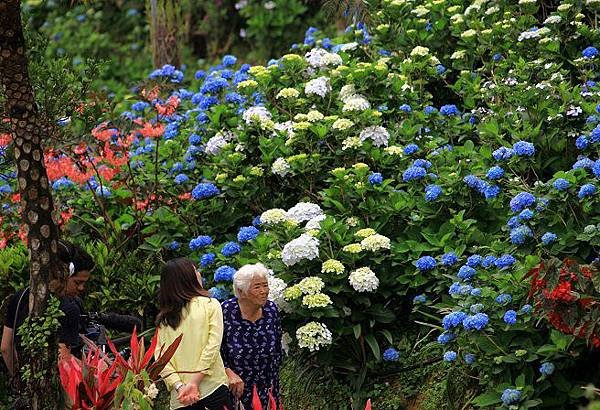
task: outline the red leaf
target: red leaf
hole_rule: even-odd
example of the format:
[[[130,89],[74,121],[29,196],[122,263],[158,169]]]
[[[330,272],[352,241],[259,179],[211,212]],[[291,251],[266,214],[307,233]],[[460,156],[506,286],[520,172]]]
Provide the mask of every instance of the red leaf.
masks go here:
[[[151,344],[146,353],[142,361],[141,366],[143,368],[145,368],[148,364],[152,357],[156,348],[158,341],[158,328],[157,328],[153,337],[151,341]]]
[[[253,393],[252,404],[253,410],[262,410],[262,404],[258,395],[257,388],[255,384],[253,387]]]
[[[275,400],[272,394],[272,389],[269,389],[268,400],[268,406],[267,410],[277,410],[277,405]]]
[[[371,401],[369,398],[366,404],[365,410],[370,410],[372,409],[371,405]]]
[[[147,371],[150,378],[153,382],[159,380],[160,373],[169,362],[177,349],[178,348],[184,334],[180,334],[174,341],[163,353],[164,344],[161,348],[161,353],[159,357],[148,367]]]
[[[130,359],[130,363],[131,363],[135,360],[137,360],[139,352],[139,346],[137,336],[137,330],[135,326],[134,328],[131,336],[130,343],[131,352]],[[137,372],[134,371],[135,374],[139,373],[139,371]]]

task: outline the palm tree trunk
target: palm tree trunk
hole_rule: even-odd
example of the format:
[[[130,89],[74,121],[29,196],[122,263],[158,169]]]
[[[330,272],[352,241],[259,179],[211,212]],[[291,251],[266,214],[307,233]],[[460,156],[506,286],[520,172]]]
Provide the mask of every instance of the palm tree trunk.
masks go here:
[[[59,272],[57,262],[58,229],[52,218],[53,204],[50,187],[45,168],[42,143],[45,135],[42,119],[37,110],[33,89],[28,73],[28,63],[21,19],[19,0],[0,0],[0,79],[5,99],[4,115],[9,119],[11,132],[14,143],[14,156],[17,167],[18,186],[20,195],[23,221],[28,230],[27,238],[30,255],[30,296],[29,300],[30,316],[34,318],[43,316],[47,306],[51,280],[58,278]],[[31,374],[37,376],[30,378],[28,387],[32,409],[57,408],[56,391],[53,387],[53,382],[56,371],[56,345],[50,342],[46,351],[32,355],[29,359]]]

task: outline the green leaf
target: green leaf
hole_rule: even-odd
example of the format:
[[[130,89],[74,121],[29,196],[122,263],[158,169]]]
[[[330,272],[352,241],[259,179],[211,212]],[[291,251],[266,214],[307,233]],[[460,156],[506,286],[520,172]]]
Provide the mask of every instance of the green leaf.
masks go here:
[[[361,325],[360,323],[353,326],[353,330],[355,338],[358,339],[360,337],[361,333]]]
[[[479,395],[472,400],[472,404],[474,404],[480,407],[485,407],[493,405],[501,402],[500,396],[498,393],[494,392],[490,392]]]
[[[365,336],[365,339],[367,343],[370,347],[377,361],[379,361],[381,356],[380,351],[380,349],[378,343],[376,339],[373,334],[369,334]]]

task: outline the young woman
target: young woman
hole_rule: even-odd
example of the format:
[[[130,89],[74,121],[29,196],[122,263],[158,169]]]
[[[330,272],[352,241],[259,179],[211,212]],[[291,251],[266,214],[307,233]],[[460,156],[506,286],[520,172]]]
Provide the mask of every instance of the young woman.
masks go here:
[[[185,258],[177,258],[167,262],[163,268],[161,275],[159,294],[160,311],[157,318],[157,326],[159,345],[156,355],[161,351],[160,346],[168,347],[179,335],[183,334],[180,344],[173,357],[161,374],[171,394],[170,409],[196,409],[223,410],[225,405],[229,410],[233,408],[228,393],[228,381],[220,354],[220,349],[223,333],[223,317],[221,307],[218,301],[209,297],[207,292],[202,288],[200,274],[193,263]]]
[[[269,391],[279,403],[279,372],[282,360],[282,332],[279,314],[276,305],[267,299],[269,294],[268,271],[262,264],[242,266],[234,275],[233,284],[235,297],[222,303],[224,322],[224,336],[221,352],[226,368],[231,393],[242,402],[246,409],[251,409],[253,389],[255,385],[264,409],[266,409]]]
[[[81,296],[85,290],[85,286],[95,265],[91,256],[77,246],[61,240],[58,247],[58,257],[64,266],[65,277],[56,292],[60,300],[60,308],[64,315],[59,319],[60,325],[58,336],[59,360],[67,358],[71,355],[80,358],[82,344],[79,334],[85,332],[85,323],[82,317],[83,310]],[[17,330],[24,322],[28,315],[29,302],[29,287],[16,293],[9,303],[3,329],[1,348],[2,355],[15,384],[18,393],[20,382],[19,368],[21,363],[26,361]]]

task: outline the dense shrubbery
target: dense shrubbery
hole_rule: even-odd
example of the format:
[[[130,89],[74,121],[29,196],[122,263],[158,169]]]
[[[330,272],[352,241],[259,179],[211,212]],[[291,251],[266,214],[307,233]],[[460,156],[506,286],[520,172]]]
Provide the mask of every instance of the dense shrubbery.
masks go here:
[[[227,298],[234,269],[247,262],[260,260],[273,270],[272,295],[285,314],[286,343],[308,351],[313,360],[349,377],[358,392],[368,375],[397,368],[397,361],[424,346],[450,368],[459,367],[480,380],[475,405],[526,408],[542,405],[563,407],[578,403],[583,394],[580,384],[598,379],[587,363],[594,358],[597,341],[597,271],[589,264],[597,258],[600,219],[597,186],[600,177],[597,74],[598,58],[595,2],[540,5],[530,1],[495,3],[391,0],[373,4],[370,24],[350,26],[344,35],[329,41],[311,27],[302,46],[265,66],[240,65],[234,56],[225,56],[219,65],[192,75],[167,66],[153,72],[134,105],[119,118],[105,119],[81,145],[49,151],[47,164],[67,234],[85,243],[101,264],[100,287],[94,297],[105,307],[132,307],[151,318],[159,259],[185,254],[198,261],[214,297]],[[0,188],[4,196],[3,238],[12,247],[17,241],[16,205],[10,203],[14,181]],[[582,266],[549,258],[574,257]]]

